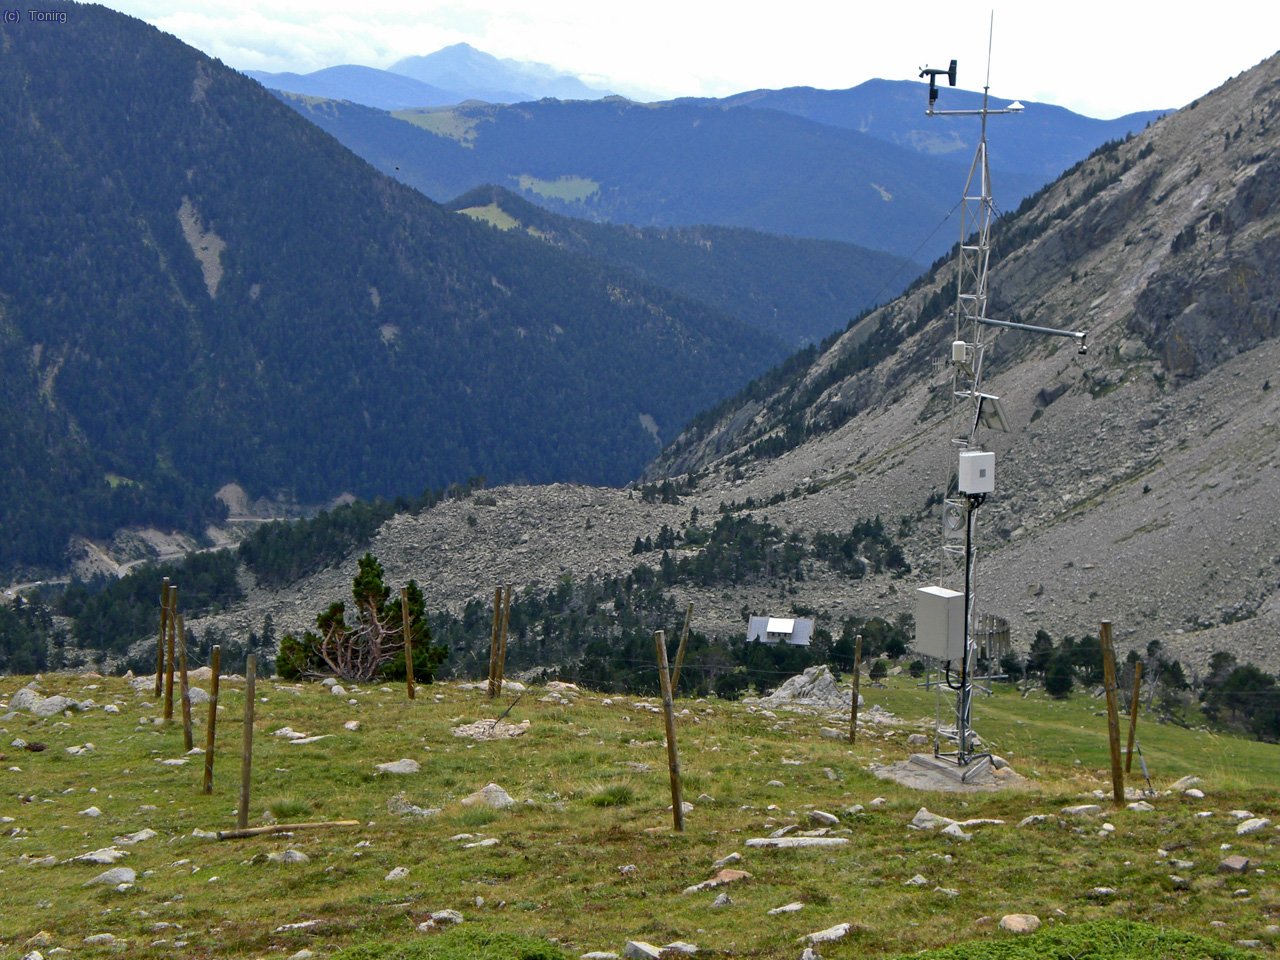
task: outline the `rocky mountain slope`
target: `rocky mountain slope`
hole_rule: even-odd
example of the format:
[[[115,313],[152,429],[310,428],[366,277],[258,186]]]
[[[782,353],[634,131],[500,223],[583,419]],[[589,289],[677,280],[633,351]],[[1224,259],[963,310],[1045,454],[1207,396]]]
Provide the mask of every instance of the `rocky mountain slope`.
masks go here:
[[[1006,330],[994,338],[988,389],[1004,398],[1013,432],[993,435],[999,486],[978,517],[977,610],[1009,617],[1016,641],[1025,645],[1036,629],[1081,635],[1112,619],[1122,649],[1157,641],[1194,668],[1222,648],[1274,671],[1280,664],[1274,640],[1280,623],[1280,299],[1280,61],[1276,56],[1130,140],[1081,163],[995,230],[992,316],[1088,330],[1091,350],[1083,357],[1061,341]],[[878,514],[900,524],[915,571],[904,580],[883,576],[854,581],[817,568],[803,582],[687,592],[701,629],[736,634],[745,624],[740,611],[787,612],[796,603],[834,620],[851,613],[891,615],[912,610],[912,588],[935,576],[940,537],[936,505],[953,458],[946,344],[952,339],[950,272],[945,267],[894,303],[867,317],[811,359],[765,379],[688,431],[653,467],[651,477],[697,471],[698,487],[675,504],[647,503],[634,491],[557,486],[495,489],[482,505],[461,501],[387,523],[373,545],[392,577],[418,576],[433,601],[457,608],[470,596],[486,597],[496,582],[552,585],[559,576],[629,571],[633,540],[734,502],[774,503],[756,514],[805,533],[847,530],[854,519]],[[271,609],[281,630],[306,624],[323,599],[342,595],[355,559],[282,595],[255,594],[250,604],[220,623],[235,630]]]

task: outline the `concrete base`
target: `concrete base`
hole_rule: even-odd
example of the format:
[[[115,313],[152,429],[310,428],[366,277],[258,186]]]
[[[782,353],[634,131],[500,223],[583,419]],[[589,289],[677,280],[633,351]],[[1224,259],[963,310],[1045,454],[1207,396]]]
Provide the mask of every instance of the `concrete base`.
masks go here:
[[[944,777],[959,783],[983,782],[990,779],[992,769],[990,755],[980,755],[973,757],[967,765],[960,765],[954,757],[939,756],[918,753],[910,755],[908,763],[923,768],[932,774]]]

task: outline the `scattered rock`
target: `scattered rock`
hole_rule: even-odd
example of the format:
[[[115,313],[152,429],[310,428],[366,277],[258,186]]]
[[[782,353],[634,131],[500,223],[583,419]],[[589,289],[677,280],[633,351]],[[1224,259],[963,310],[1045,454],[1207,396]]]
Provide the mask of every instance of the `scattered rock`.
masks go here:
[[[725,868],[720,870],[710,879],[686,888],[683,892],[687,894],[700,892],[743,880],[750,879],[752,875],[748,872],[731,868]]]
[[[1236,831],[1237,835],[1244,836],[1258,833],[1264,830],[1271,825],[1271,821],[1266,818],[1258,818],[1256,817],[1245,820],[1238,825]]]
[[[522,736],[528,731],[530,724],[528,720],[524,720],[517,724],[488,719],[482,719],[469,724],[462,725],[452,729],[452,734],[456,737],[467,738],[479,741],[506,739]]]
[[[792,902],[782,906],[768,910],[767,915],[776,915],[794,912],[801,910],[805,905],[801,902]]]
[[[959,823],[951,823],[941,830],[941,834],[958,840],[967,841],[972,839],[972,835],[964,832]]]
[[[1000,928],[1009,932],[1017,934],[1033,933],[1040,927],[1041,921],[1037,916],[1030,914],[1010,914],[1002,917],[999,923]]]
[[[1094,804],[1081,804],[1062,808],[1062,814],[1069,816],[1090,816],[1100,814],[1102,810],[1101,806]]]
[[[838,817],[832,814],[819,810],[814,810],[809,812],[809,819],[815,823],[830,826],[837,825],[841,822]]]
[[[82,862],[100,865],[111,865],[129,854],[114,847],[102,848],[79,855],[66,862]]]
[[[760,848],[786,849],[820,847],[834,847],[849,844],[848,838],[842,837],[783,837],[781,838],[753,838],[746,841],[746,846]]]
[[[405,793],[401,792],[388,799],[387,804],[388,811],[393,814],[403,816],[429,817],[441,813],[440,808],[426,808],[418,806],[409,801]]]
[[[800,941],[812,945],[837,941],[847,936],[852,929],[852,924],[846,922],[823,930],[800,937]]]
[[[1173,783],[1169,789],[1175,792],[1184,791],[1191,788],[1200,786],[1202,782],[1201,777],[1190,775],[1181,778]]]
[[[391,774],[400,775],[415,774],[419,772],[421,768],[418,761],[411,759],[400,759],[402,760],[377,764],[375,768],[378,773],[383,774]]]
[[[1241,855],[1231,855],[1222,860],[1217,867],[1217,872],[1227,874],[1243,874],[1247,872],[1250,866],[1251,862],[1249,858]]]
[[[397,866],[390,871],[383,879],[387,881],[398,881],[406,878],[409,874],[408,868],[401,866]]]
[[[136,873],[133,869],[125,867],[116,867],[99,874],[86,882],[82,886],[99,885],[105,885],[117,887],[122,884],[132,884],[136,882]]]
[[[718,860],[713,863],[712,867],[717,870],[735,863],[740,862],[742,858],[741,854],[737,852],[733,852]]]
[[[267,859],[269,862],[287,864],[305,864],[310,862],[310,857],[301,851],[293,849],[288,849],[284,851],[276,851],[268,854]]]
[[[714,908],[719,908],[731,906],[734,902],[727,893],[722,892],[716,897],[711,906]]]
[[[157,832],[149,828],[145,828],[134,833],[115,837],[114,842],[121,845],[133,845],[153,838],[158,835]]]
[[[911,828],[928,831],[953,825],[957,822],[952,819],[932,813],[927,808],[922,806],[917,812],[909,824]]]
[[[672,953],[681,955],[690,956],[696,955],[698,948],[695,944],[683,941],[676,941],[663,945],[661,950],[664,957]]]
[[[440,929],[444,927],[464,922],[464,916],[456,910],[446,909],[430,913],[428,919],[417,925],[417,931],[425,933]]]
[[[516,801],[500,786],[491,782],[476,792],[462,799],[461,804],[466,807],[481,806],[493,809],[507,809],[516,805]]]
[[[1144,800],[1127,803],[1127,809],[1137,812],[1150,812],[1155,810],[1155,807],[1150,803]]]
[[[623,950],[623,956],[632,960],[660,960],[661,952],[659,948],[643,941],[627,941]]]

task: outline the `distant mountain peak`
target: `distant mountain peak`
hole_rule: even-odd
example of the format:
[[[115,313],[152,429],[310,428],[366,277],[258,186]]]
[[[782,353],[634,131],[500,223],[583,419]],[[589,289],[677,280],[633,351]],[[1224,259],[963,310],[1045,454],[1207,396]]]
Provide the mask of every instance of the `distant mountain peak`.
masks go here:
[[[465,92],[469,98],[495,102],[517,102],[551,97],[559,99],[597,99],[609,95],[610,91],[589,87],[578,78],[546,64],[498,58],[461,41],[426,55],[406,57],[391,65],[388,71],[436,86]]]

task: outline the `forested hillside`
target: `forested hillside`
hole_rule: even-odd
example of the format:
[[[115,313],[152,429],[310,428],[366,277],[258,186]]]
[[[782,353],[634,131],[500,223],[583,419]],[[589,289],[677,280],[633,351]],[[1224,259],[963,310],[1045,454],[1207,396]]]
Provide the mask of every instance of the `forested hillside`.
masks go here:
[[[847,243],[779,236],[742,228],[707,226],[676,228],[644,228],[594,222],[557,215],[500,187],[486,186],[466,193],[446,206],[505,229],[518,229],[565,250],[632,270],[652,281],[725,312],[794,347],[814,342],[845,326],[854,315],[895,295],[919,270],[910,260]]]
[[[953,182],[963,179],[968,160],[939,159],[865,135],[772,110],[733,110],[691,103],[636,104],[621,98],[567,102],[548,100],[507,106],[471,103],[447,108],[386,112],[356,105],[281,94],[286,102],[375,166],[443,202],[480,185],[497,183],[553,211],[575,217],[641,226],[717,225],[743,227],[791,236],[840,240],[927,263],[955,241],[954,230],[942,225],[955,204]],[[1043,182],[1044,177],[1000,172],[1000,182],[1010,197],[1022,197]]]
[[[520,235],[504,235],[446,210],[378,173],[248,79],[137,20],[100,8],[67,4],[68,21],[53,28],[22,22],[0,26],[0,125],[5,131],[5,163],[0,170],[0,434],[3,438],[0,569],[57,567],[72,532],[102,537],[121,524],[146,522],[195,529],[221,512],[212,492],[233,479],[255,496],[319,503],[347,490],[363,496],[407,494],[484,474],[491,480],[621,482],[630,479],[689,416],[783,356],[782,343],[625,271],[573,256]]]

